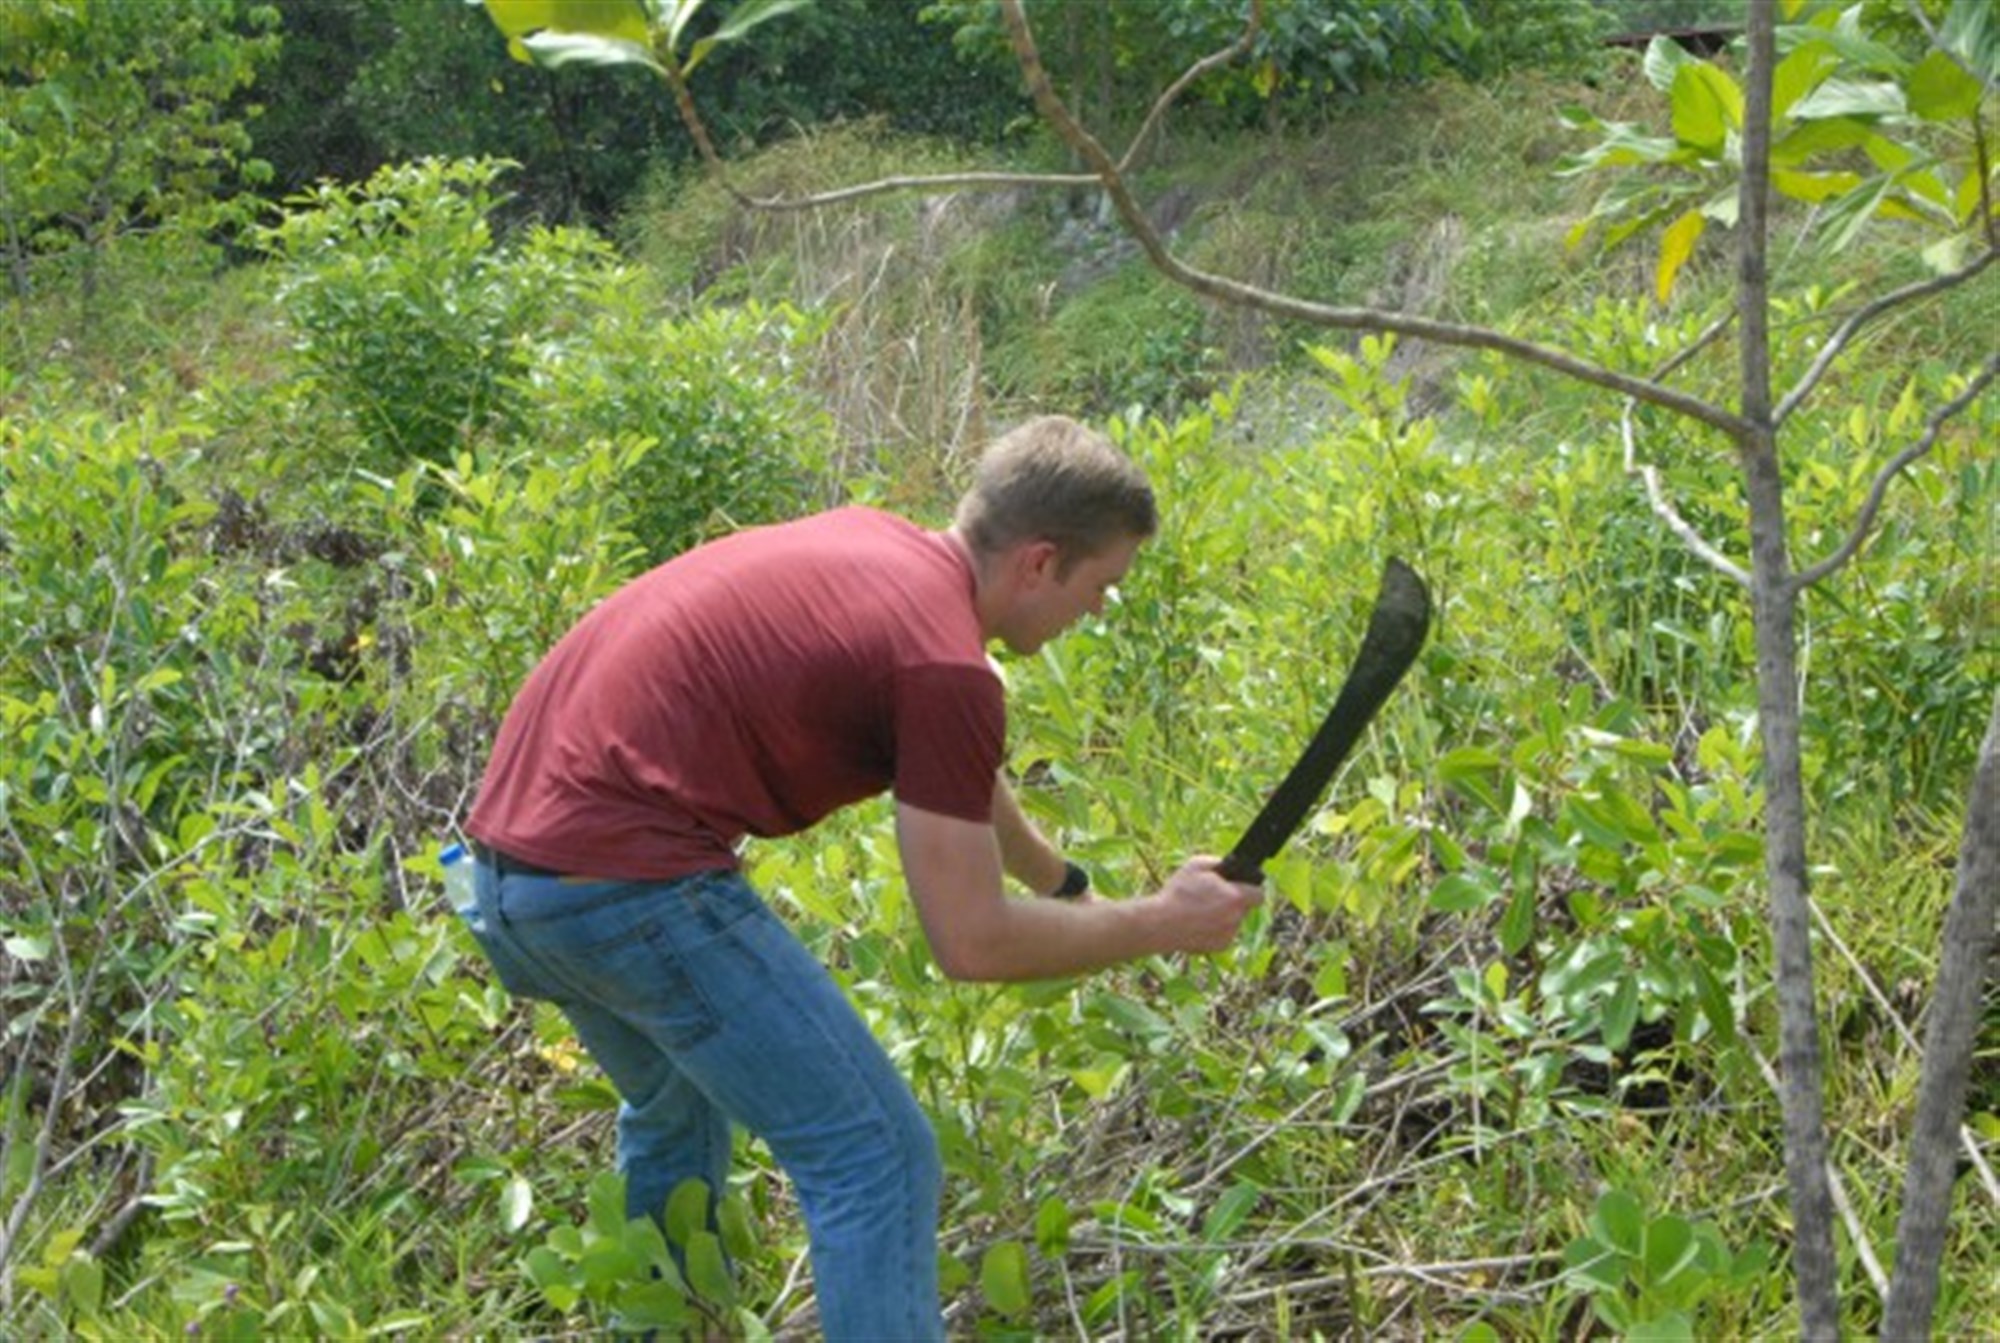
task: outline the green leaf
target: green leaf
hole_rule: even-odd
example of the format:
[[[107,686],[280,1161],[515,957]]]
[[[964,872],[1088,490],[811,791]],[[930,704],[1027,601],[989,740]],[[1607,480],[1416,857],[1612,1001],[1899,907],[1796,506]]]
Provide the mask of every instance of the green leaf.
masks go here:
[[[587,1200],[590,1226],[604,1236],[617,1236],[621,1234],[626,1224],[624,1181],[614,1173],[606,1171],[593,1176],[588,1187]]]
[[[747,1260],[756,1254],[757,1243],[747,1204],[740,1194],[730,1191],[723,1199],[717,1210],[717,1222],[725,1250],[737,1260]]]
[[[1071,1218],[1067,1204],[1060,1196],[1052,1195],[1043,1200],[1037,1210],[1035,1222],[1036,1247],[1046,1258],[1058,1258],[1066,1253],[1070,1242]]]
[[[536,64],[550,68],[577,65],[608,67],[639,65],[664,75],[665,71],[645,44],[632,42],[619,38],[585,34],[543,31],[522,39],[522,45],[532,56]]]
[[[1777,63],[1772,76],[1772,122],[1774,126],[1782,125],[1794,104],[1813,89],[1839,64],[1838,57],[1822,44],[1810,44],[1796,49]]]
[[[78,1251],[71,1256],[61,1270],[62,1290],[71,1306],[86,1319],[96,1316],[102,1305],[104,1281],[104,1271],[99,1261],[86,1252]]]
[[[691,74],[696,67],[715,46],[734,41],[759,25],[805,6],[810,0],[747,0],[737,7],[714,33],[696,44],[683,68],[683,75]]]
[[[1622,1051],[1628,1043],[1637,1020],[1639,1005],[1639,984],[1636,976],[1629,974],[1621,978],[1603,1010],[1601,1029],[1603,1043],[1612,1051]]]
[[[684,1292],[672,1281],[651,1281],[630,1286],[620,1293],[617,1300],[617,1321],[622,1327],[676,1330],[687,1322],[690,1313]]]
[[[1643,71],[1649,82],[1662,93],[1671,93],[1681,68],[1697,63],[1674,39],[1664,36],[1654,36],[1649,43],[1643,59]]]
[[[525,1259],[525,1266],[530,1279],[552,1307],[558,1311],[566,1313],[573,1308],[581,1297],[581,1290],[575,1282],[570,1266],[552,1248],[542,1246],[530,1251]]]
[[[1521,877],[1518,853],[1512,894],[1498,930],[1502,951],[1509,956],[1517,955],[1532,942],[1536,924],[1538,890],[1533,856],[1528,857],[1528,874],[1525,880]]]
[[[1860,185],[1864,179],[1859,174],[1849,171],[1827,172],[1800,172],[1774,167],[1771,174],[1774,187],[1789,198],[1810,203],[1820,203],[1849,191]]]
[[[1842,152],[1867,142],[1877,134],[1873,123],[1857,118],[1842,117],[1801,122],[1773,143],[1770,157],[1774,166],[1797,167],[1816,155]]]
[[[1970,117],[1977,113],[1983,93],[1982,85],[1963,69],[1957,60],[1943,50],[1932,50],[1913,70],[1906,84],[1909,110],[1921,118],[1933,121],[1950,121]]]
[[[1117,1027],[1141,1039],[1156,1039],[1172,1034],[1172,1026],[1165,1018],[1150,1008],[1130,998],[1108,992],[1094,995],[1089,1004],[1090,1008],[1106,1017]]]
[[[1501,807],[1493,776],[1504,768],[1504,761],[1495,753],[1485,748],[1467,747],[1452,751],[1437,762],[1438,775],[1442,781],[1470,795],[1489,809],[1498,812]]]
[[[990,1246],[982,1258],[980,1274],[981,1289],[989,1305],[1000,1314],[1012,1318],[1018,1318],[1028,1313],[1032,1303],[1028,1258],[1025,1248],[1017,1242],[1007,1241]]]
[[[1202,1238],[1211,1243],[1228,1241],[1240,1230],[1264,1195],[1262,1189],[1247,1181],[1238,1181],[1219,1198],[1203,1223]]]
[[[1900,78],[1910,66],[1907,58],[1893,47],[1865,36],[1850,19],[1852,11],[1829,10],[1808,25],[1780,29],[1778,35],[1780,50],[1791,50],[1797,44],[1820,47],[1833,53],[1841,60],[1864,71]]]
[[[1859,81],[1833,77],[1827,80],[1792,108],[1793,118],[1801,121],[1852,116],[1867,117],[1890,117],[1902,115],[1908,110],[1902,87],[1892,83]]]
[[[1679,143],[1696,147],[1709,157],[1720,158],[1730,129],[1742,127],[1743,93],[1732,78],[1720,69],[1705,62],[1690,62],[1679,67],[1670,94],[1673,130]]]
[[[685,1247],[695,1234],[707,1228],[709,1220],[709,1192],[705,1181],[698,1178],[688,1178],[677,1185],[668,1197],[664,1218],[666,1234],[672,1244]]]
[[[1702,1011],[1719,1039],[1725,1043],[1733,1043],[1736,1033],[1735,1015],[1730,997],[1717,976],[1700,960],[1692,963],[1697,995]]]
[[[1474,867],[1462,872],[1447,875],[1433,889],[1429,898],[1430,908],[1445,913],[1466,913],[1481,909],[1501,898],[1498,886],[1491,874],[1482,868]]]
[[[1657,1318],[1635,1321],[1626,1335],[1627,1343],[1695,1343],[1696,1338],[1692,1320],[1683,1313],[1673,1312]]]
[[[501,1200],[503,1227],[508,1233],[518,1233],[526,1224],[531,1214],[534,1200],[533,1189],[527,1180],[517,1175],[510,1179],[503,1190]]]
[[[1830,248],[1837,253],[1852,244],[1881,207],[1894,187],[1892,176],[1884,175],[1873,179],[1831,202],[1822,219],[1822,227],[1831,232]]]
[[[1590,1221],[1599,1243],[1636,1259],[1642,1251],[1645,1222],[1644,1208],[1632,1194],[1620,1189],[1610,1189],[1601,1196]]]
[[[38,962],[47,958],[51,949],[50,938],[42,935],[16,935],[0,941],[0,948],[4,948],[7,955],[24,962]]]
[[[639,0],[484,0],[484,7],[497,28],[507,37],[510,52],[516,60],[531,64],[532,54],[523,41],[535,33],[546,32],[601,36],[644,46],[651,40],[646,15]]]
[[[713,1303],[726,1306],[734,1304],[735,1287],[719,1237],[706,1229],[691,1234],[685,1249],[687,1282],[700,1296]]]
[[[1656,270],[1656,298],[1663,305],[1669,301],[1674,281],[1693,251],[1706,226],[1706,219],[1698,208],[1684,213],[1663,233],[1660,255]]]
[[[1700,1246],[1689,1223],[1680,1217],[1669,1215],[1654,1219],[1647,1225],[1642,1262],[1651,1284],[1656,1287],[1670,1283],[1694,1263],[1700,1251]]]
[[[1565,1247],[1564,1258],[1570,1276],[1599,1291],[1616,1292],[1624,1286],[1625,1262],[1611,1247],[1597,1238],[1583,1237],[1572,1241]]]

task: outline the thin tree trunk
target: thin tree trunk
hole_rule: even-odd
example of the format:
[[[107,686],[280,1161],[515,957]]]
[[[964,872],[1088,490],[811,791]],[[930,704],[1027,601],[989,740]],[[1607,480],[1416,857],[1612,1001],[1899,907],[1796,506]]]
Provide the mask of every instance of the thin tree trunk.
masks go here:
[[[1961,1117],[1982,1002],[1996,940],[1996,892],[2000,892],[2000,694],[1996,696],[1970,791],[1953,901],[1947,915],[1936,988],[1930,1006],[1916,1116],[1892,1281],[1880,1332],[1884,1339],[1922,1339],[1930,1336],[1953,1187]]]
[[[1783,481],[1779,465],[1771,393],[1766,260],[1771,88],[1775,51],[1773,0],[1749,0],[1749,44],[1740,207],[1738,288],[1743,435],[1739,440],[1749,505],[1759,714],[1766,793],[1766,864],[1780,1016],[1780,1061],[1786,1164],[1793,1232],[1793,1262],[1803,1334],[1807,1340],[1837,1339],[1840,1333],[1838,1272],[1832,1232],[1833,1203],[1827,1170],[1821,1052],[1811,951],[1795,621],[1796,597],[1787,549]]]

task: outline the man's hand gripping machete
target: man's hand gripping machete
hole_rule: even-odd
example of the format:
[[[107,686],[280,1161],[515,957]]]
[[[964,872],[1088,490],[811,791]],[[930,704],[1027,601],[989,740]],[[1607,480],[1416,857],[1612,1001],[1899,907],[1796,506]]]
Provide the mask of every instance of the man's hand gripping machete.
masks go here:
[[[1309,744],[1220,866],[1221,875],[1235,882],[1254,884],[1263,881],[1263,865],[1296,832],[1361,735],[1415,659],[1425,639],[1430,617],[1430,595],[1417,573],[1393,557],[1387,563],[1381,588],[1356,660],[1339,695]]]

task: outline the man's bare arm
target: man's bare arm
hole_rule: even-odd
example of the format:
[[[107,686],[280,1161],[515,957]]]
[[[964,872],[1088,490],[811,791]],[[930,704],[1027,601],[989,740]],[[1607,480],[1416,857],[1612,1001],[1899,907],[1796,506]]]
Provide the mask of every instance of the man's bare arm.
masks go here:
[[[993,807],[993,829],[998,842],[1003,870],[1038,896],[1055,890],[1066,877],[1064,856],[1042,833],[1022,808],[1011,786],[1003,775],[996,779]]]
[[[1008,898],[1004,891],[1001,846],[996,827],[897,804],[897,832],[905,873],[927,938],[940,967],[953,979],[985,981],[1019,981],[1054,978],[1091,971],[1152,953],[1217,951],[1232,943],[1244,917],[1262,899],[1259,889],[1230,883],[1216,872],[1217,858],[1197,858],[1183,865],[1157,893],[1126,900],[1085,899],[1074,901]]]

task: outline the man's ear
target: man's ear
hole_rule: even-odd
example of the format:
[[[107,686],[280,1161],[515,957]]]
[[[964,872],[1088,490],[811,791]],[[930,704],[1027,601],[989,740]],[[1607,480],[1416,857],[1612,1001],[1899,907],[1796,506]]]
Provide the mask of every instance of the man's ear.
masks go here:
[[[1024,542],[1018,548],[1014,557],[1015,569],[1018,578],[1024,587],[1033,588],[1056,580],[1060,569],[1061,551],[1055,542],[1043,539]]]

